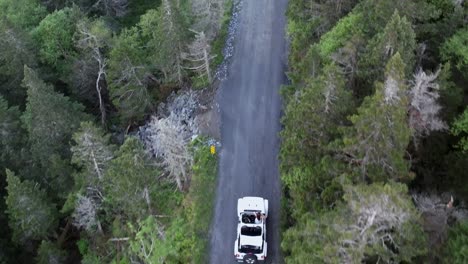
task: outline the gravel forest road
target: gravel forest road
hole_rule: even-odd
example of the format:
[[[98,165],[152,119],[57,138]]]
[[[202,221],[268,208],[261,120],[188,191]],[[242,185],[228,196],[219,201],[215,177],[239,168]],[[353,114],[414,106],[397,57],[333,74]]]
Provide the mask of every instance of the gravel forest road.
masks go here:
[[[286,44],[285,29],[287,0],[242,0],[234,46],[234,52],[229,66],[227,79],[221,82],[216,100],[219,107],[221,122],[221,144],[219,170],[213,224],[211,232],[210,251],[210,263],[214,264],[235,263],[233,252],[237,225],[236,207],[238,198],[245,196],[260,196],[269,200],[269,215],[267,222],[268,263],[274,264],[281,263],[280,248],[280,200],[281,192],[278,163],[281,102],[279,92],[281,85],[285,83]]]

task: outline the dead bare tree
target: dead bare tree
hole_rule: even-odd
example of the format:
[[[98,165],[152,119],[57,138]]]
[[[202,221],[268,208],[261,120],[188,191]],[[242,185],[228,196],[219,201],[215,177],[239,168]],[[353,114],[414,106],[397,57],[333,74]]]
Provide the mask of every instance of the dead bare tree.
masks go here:
[[[91,232],[95,230],[95,227],[102,234],[102,228],[99,220],[97,214],[98,206],[94,200],[89,198],[86,196],[78,195],[73,216],[74,220],[72,224],[78,228],[83,228],[88,231]]]
[[[440,72],[440,69],[434,73],[426,74],[421,68],[414,75],[410,92],[409,124],[414,130],[413,138],[418,138],[428,134],[432,131],[438,131],[447,129],[447,125],[438,116],[441,107],[437,101],[440,96],[439,93],[440,86],[435,82]]]
[[[325,108],[324,112],[328,114],[333,106],[334,103],[337,99],[337,95],[336,97],[337,91],[337,87],[335,82],[336,78],[335,80],[330,72],[329,71],[328,76],[328,77],[325,82],[325,88],[324,92],[325,100]]]
[[[189,53],[183,53],[182,57],[189,62],[191,66],[185,68],[194,71],[202,77],[206,77],[211,84],[212,78],[210,68],[210,61],[216,56],[210,56],[210,47],[209,42],[204,32],[199,32],[192,30],[190,30],[196,34],[195,39],[188,47]]]
[[[206,33],[208,39],[212,40],[220,30],[222,18],[225,11],[225,0],[193,0],[192,3],[192,13],[195,14],[195,22],[193,28],[197,31],[202,31]]]
[[[106,32],[106,28],[101,20],[96,21],[92,23],[86,20],[83,20],[78,23],[77,28],[77,32],[80,34],[76,44],[82,50],[91,52],[91,57],[96,61],[98,65],[98,69],[97,76],[95,83],[95,87],[98,97],[99,107],[101,115],[101,122],[103,126],[105,126],[106,120],[106,110],[102,95],[102,91],[103,87],[102,83],[106,81],[106,68],[107,60],[104,56],[102,50],[104,48],[108,45],[108,41],[110,40],[110,32]]]
[[[429,240],[429,248],[438,249],[444,244],[447,238],[449,227],[456,222],[468,220],[468,211],[463,204],[454,205],[454,201],[453,196],[447,193],[438,194],[434,193],[414,193],[412,195],[413,201],[419,211],[420,211],[424,230],[428,234]],[[430,257],[434,259],[436,251],[431,251]]]
[[[169,117],[160,119],[154,118],[151,123],[150,128],[153,132],[151,139],[154,145],[153,146],[158,158],[161,158],[163,167],[164,167],[170,178],[174,180],[179,190],[184,191],[188,186],[190,179],[190,170],[193,162],[191,152],[190,154],[188,146],[189,138],[189,134],[177,115],[171,114]]]

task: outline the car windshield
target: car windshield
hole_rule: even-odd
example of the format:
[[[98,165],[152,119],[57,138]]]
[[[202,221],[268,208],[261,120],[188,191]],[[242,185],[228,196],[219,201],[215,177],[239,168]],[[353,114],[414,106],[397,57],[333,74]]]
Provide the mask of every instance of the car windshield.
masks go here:
[[[240,253],[247,253],[258,254],[262,253],[262,248],[258,246],[244,245],[240,247],[239,250]]]
[[[262,233],[262,228],[259,226],[250,227],[245,225],[241,227],[241,235],[252,236],[260,236]]]

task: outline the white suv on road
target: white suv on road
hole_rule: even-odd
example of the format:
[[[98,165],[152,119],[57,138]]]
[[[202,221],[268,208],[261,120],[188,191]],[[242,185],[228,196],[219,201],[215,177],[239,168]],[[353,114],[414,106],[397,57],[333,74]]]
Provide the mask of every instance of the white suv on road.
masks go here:
[[[239,221],[238,220],[237,237],[234,246],[234,256],[238,262],[244,262],[250,264],[256,263],[259,261],[264,261],[267,256],[266,227],[266,219],[268,215],[268,200],[260,197],[245,197],[238,199],[237,213]]]

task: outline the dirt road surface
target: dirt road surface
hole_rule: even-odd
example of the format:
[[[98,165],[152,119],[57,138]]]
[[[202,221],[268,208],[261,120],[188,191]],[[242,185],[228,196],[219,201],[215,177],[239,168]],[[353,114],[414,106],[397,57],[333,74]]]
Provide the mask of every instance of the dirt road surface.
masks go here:
[[[267,220],[268,264],[281,263],[279,229],[280,214],[279,216],[281,192],[278,165],[278,158],[281,102],[279,92],[281,85],[285,83],[286,44],[285,37],[285,15],[287,0],[243,0],[234,47],[234,53],[228,69],[228,77],[220,85],[216,100],[219,106],[221,121],[221,148],[215,209],[210,244],[210,263],[214,264],[235,263],[234,254],[234,243],[236,236],[237,218],[236,213],[237,199],[244,196],[260,196],[269,200],[269,216]]]

